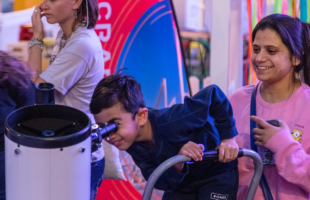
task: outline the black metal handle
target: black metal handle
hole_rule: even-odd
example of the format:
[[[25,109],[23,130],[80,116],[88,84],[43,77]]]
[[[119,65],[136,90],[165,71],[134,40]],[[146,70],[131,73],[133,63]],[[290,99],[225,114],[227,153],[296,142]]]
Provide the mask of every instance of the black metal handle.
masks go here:
[[[204,152],[203,158],[206,159],[204,158],[218,159],[219,155],[219,150],[214,150],[212,151],[208,151]],[[243,156],[243,149],[239,149],[238,151],[238,155],[237,157],[239,158]]]
[[[213,150],[209,151],[203,152],[203,159],[218,160],[219,156],[219,150]],[[237,159],[238,158],[239,158],[243,156],[244,155],[243,150],[244,149],[239,148],[238,153]],[[191,162],[195,162],[196,161],[192,159]]]

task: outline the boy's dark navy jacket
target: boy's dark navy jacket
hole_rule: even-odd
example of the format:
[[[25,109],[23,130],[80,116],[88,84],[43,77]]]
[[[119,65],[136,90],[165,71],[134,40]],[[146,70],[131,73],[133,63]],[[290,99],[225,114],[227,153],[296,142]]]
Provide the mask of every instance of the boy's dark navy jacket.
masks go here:
[[[190,141],[205,145],[205,151],[209,150],[213,150],[220,144],[222,140],[233,138],[237,135],[237,131],[235,127],[235,121],[233,118],[232,108],[225,94],[214,84],[203,89],[192,97],[185,97],[184,104],[176,104],[171,107],[157,110],[149,108],[149,118],[153,133],[154,141],[154,146],[150,147],[140,142],[134,142],[127,152],[132,156],[134,161],[141,170],[144,177],[147,180],[156,167],[166,160],[178,154],[183,145]],[[166,191],[173,190],[177,187],[185,191],[191,191],[195,185],[190,183],[193,181],[202,180],[215,175],[237,168],[237,160],[229,163],[221,163],[208,160],[196,162],[192,164],[185,164],[182,172],[178,172],[174,167],[169,168],[158,180],[154,188]]]

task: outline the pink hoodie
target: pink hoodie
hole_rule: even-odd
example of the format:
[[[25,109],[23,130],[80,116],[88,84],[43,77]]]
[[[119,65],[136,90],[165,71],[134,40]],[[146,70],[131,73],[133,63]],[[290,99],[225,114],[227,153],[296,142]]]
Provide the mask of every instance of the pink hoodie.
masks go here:
[[[291,130],[291,134],[283,131],[276,134],[267,142],[266,147],[274,152],[275,166],[264,166],[264,172],[275,200],[306,200],[310,199],[310,87],[303,83],[299,89],[287,100],[277,103],[268,103],[263,100],[258,91],[256,99],[257,116],[266,119],[280,119],[286,122]],[[252,91],[255,85],[250,85],[239,89],[229,98],[232,105],[236,122],[236,126],[239,133],[236,140],[240,148],[244,148],[251,149],[250,140],[250,102]],[[245,199],[249,185],[253,175],[254,166],[252,161],[246,157],[239,159],[239,183],[238,200]],[[264,200],[260,186],[257,191],[254,199]]]

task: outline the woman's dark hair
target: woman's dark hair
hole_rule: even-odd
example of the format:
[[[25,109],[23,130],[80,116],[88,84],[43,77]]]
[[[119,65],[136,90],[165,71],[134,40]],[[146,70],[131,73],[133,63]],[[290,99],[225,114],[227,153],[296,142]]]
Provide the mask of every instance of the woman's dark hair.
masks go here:
[[[80,22],[87,18],[87,10],[86,1],[88,4],[88,10],[89,24],[87,28],[90,29],[95,27],[96,23],[97,20],[99,15],[98,0],[82,0],[82,2],[80,6],[77,10],[77,22]]]
[[[125,110],[133,114],[133,119],[140,108],[144,108],[145,104],[142,93],[140,84],[130,75],[125,74],[120,72],[111,75],[106,77],[101,80],[96,87],[94,92],[92,98],[90,105],[90,110],[92,114],[96,114],[100,113],[102,109],[110,108],[119,102],[122,104]]]
[[[255,36],[258,30],[263,30],[268,29],[273,30],[278,33],[283,43],[288,49],[290,53],[291,57],[294,56],[300,60],[300,64],[295,67],[294,71],[299,73],[302,69],[304,76],[303,78],[306,84],[310,85],[310,48],[309,50],[310,44],[310,27],[308,23],[301,22],[298,18],[294,18],[287,15],[277,14],[273,14],[268,16],[259,21],[259,22],[254,29],[252,35],[252,42],[254,42]]]
[[[30,68],[26,62],[19,60],[11,56],[7,53],[3,51],[0,51],[0,84],[4,84],[2,83],[7,82],[11,83],[11,85],[15,85],[16,87],[24,89],[28,89],[29,85],[28,81],[29,82],[31,82],[32,75],[33,75],[31,71],[30,72]]]

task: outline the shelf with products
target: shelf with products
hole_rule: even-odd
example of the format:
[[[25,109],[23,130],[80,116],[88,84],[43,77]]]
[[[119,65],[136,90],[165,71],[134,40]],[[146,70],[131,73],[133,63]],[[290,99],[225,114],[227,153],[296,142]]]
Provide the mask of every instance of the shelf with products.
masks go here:
[[[204,79],[209,76],[210,72],[210,34],[205,32],[204,32],[181,31],[180,33],[185,59],[185,63],[188,73],[189,76],[194,76],[198,78],[200,83],[200,86],[202,89],[203,85],[203,79]]]
[[[195,39],[193,40],[200,38],[207,40],[211,39],[210,38],[210,33],[204,32],[187,31],[186,31],[182,31],[181,30],[180,35],[182,38]]]
[[[200,86],[202,86],[203,79],[210,76],[210,33],[202,32],[185,31],[181,31],[180,34],[182,41],[182,45],[184,53],[185,59],[185,63],[189,76],[196,76],[200,81]],[[246,34],[243,39],[243,85],[247,85],[246,79],[250,69],[250,60],[248,54],[248,38]]]

